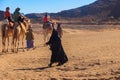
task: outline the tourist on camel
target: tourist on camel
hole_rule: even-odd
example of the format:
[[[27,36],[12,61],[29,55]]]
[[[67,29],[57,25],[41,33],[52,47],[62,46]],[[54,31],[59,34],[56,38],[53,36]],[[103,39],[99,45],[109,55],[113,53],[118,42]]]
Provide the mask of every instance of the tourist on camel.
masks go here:
[[[23,31],[24,27],[20,24],[23,23],[26,27],[26,22],[25,24],[24,19],[27,18],[20,13],[20,8],[16,8],[13,14],[13,18],[15,22],[17,22],[20,26]],[[25,30],[25,32],[26,32],[26,31]]]
[[[13,27],[14,21],[13,22],[12,17],[10,12],[10,8],[8,7],[6,7],[6,11],[4,13],[4,19],[6,19],[10,26],[11,27]]]
[[[44,24],[43,22],[43,29],[45,26],[45,24],[50,22],[50,17],[47,12],[46,14],[45,12],[45,17],[44,15],[43,20]]]

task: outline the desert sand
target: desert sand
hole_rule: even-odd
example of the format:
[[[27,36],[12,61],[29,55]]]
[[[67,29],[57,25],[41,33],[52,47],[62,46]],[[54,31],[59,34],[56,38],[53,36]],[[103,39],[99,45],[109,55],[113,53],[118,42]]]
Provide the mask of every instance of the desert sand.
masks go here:
[[[67,55],[69,60],[68,62],[61,66],[56,66],[56,64],[54,64],[52,68],[47,67],[49,63],[50,59],[51,51],[50,51],[48,46],[43,47],[43,39],[42,32],[41,28],[37,27],[34,24],[33,27],[35,38],[35,43],[36,49],[23,52],[21,51],[23,50],[19,49],[19,53],[13,53],[9,50],[10,51],[6,53],[2,53],[1,50],[2,49],[1,38],[0,41],[0,80],[120,80],[120,30],[118,29],[114,29],[94,30],[87,30],[79,29],[76,27],[73,29],[64,27],[63,30],[62,44]]]

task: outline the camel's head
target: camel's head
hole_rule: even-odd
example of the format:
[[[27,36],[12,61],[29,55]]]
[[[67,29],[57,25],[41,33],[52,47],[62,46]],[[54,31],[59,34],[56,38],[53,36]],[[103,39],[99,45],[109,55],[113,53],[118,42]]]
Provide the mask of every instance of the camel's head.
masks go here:
[[[29,27],[33,27],[31,25],[31,20],[27,18],[25,18],[24,21],[26,29]]]
[[[32,21],[29,19],[27,19],[27,22],[30,23]]]
[[[26,18],[25,19],[24,18],[25,22],[30,23],[32,21],[30,19]]]

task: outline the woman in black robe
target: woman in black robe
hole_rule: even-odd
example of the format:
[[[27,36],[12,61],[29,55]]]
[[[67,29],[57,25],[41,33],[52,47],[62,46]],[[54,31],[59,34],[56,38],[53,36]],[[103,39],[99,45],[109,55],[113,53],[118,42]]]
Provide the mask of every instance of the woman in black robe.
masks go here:
[[[53,28],[52,34],[50,38],[50,39],[46,44],[50,46],[50,49],[52,52],[51,58],[49,66],[51,67],[53,63],[58,62],[58,66],[62,65],[63,64],[68,61],[68,59],[65,53],[61,43],[61,40],[58,36],[58,32],[54,29]]]

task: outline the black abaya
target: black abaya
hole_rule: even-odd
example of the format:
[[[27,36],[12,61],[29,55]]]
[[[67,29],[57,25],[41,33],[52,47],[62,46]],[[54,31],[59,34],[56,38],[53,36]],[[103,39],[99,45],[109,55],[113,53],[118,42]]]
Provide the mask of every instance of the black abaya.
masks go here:
[[[61,43],[61,40],[58,36],[58,34],[56,30],[54,28],[53,31],[49,41],[45,44],[48,44],[49,45],[52,52],[50,63],[51,66],[54,62],[58,62],[59,64],[57,65],[61,65],[68,61],[68,59],[65,53]]]

